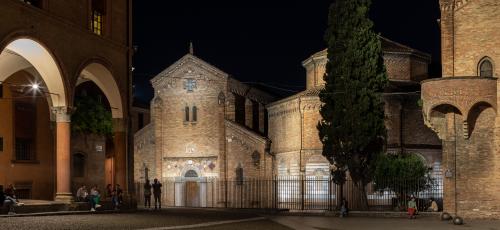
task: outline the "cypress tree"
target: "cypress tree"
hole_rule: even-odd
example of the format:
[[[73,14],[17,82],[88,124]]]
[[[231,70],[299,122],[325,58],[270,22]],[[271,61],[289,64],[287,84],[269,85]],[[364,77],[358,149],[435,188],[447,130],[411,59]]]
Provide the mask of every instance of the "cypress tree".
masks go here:
[[[318,125],[319,135],[323,145],[322,153],[336,168],[332,173],[334,182],[341,185],[345,182],[347,171],[357,190],[357,201],[360,209],[368,209],[365,187],[372,179],[378,155],[383,152],[386,136],[386,131],[384,121],[384,104],[382,98],[382,94],[387,83],[387,76],[382,55],[381,43],[378,35],[374,32],[373,23],[369,18],[370,0],[336,0],[331,5],[329,11],[328,28],[325,35],[325,39],[328,45],[328,60],[324,77],[325,87],[320,93],[320,99],[323,104],[320,111],[322,118]]]

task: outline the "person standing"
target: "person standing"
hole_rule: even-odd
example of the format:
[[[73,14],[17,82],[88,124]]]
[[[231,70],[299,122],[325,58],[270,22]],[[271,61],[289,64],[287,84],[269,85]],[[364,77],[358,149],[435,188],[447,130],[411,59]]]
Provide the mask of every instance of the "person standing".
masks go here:
[[[409,218],[411,219],[415,219],[416,217],[415,215],[417,210],[417,206],[415,197],[412,195],[411,194],[410,200],[408,202],[408,210]]]
[[[152,183],[153,192],[155,203],[155,210],[159,209],[157,208],[161,209],[161,189],[162,185],[155,177],[154,181],[153,185]]]
[[[144,185],[144,207],[147,208],[151,208],[151,194],[152,196],[151,189],[152,187],[149,180],[150,179],[146,179],[146,181]]]

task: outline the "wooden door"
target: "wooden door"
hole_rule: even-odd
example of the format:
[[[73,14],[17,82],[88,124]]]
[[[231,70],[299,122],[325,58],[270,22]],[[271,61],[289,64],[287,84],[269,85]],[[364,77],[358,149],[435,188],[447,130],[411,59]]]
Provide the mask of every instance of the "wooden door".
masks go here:
[[[199,183],[195,181],[187,181],[186,184],[186,206],[189,207],[200,207],[200,202],[199,198],[200,196],[200,192]]]

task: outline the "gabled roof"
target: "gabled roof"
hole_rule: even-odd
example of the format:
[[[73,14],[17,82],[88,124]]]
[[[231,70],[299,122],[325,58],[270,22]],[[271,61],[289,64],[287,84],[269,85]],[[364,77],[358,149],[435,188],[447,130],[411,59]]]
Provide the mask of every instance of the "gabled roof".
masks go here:
[[[382,36],[379,36],[380,38],[381,43],[383,52],[405,53],[409,54],[413,54],[429,60],[431,59],[431,55],[426,53],[402,44],[391,40]]]
[[[216,67],[201,59],[197,57],[192,54],[189,53],[185,55],[180,59],[158,74],[153,78],[149,81],[151,82],[153,86],[163,79],[164,76],[167,76],[176,70],[185,65],[189,63],[193,63],[201,66],[208,71],[212,72],[216,75],[222,76],[227,78],[228,76],[229,75]]]
[[[427,53],[418,50],[402,44],[391,40],[385,37],[381,36],[379,36],[381,42],[382,50],[385,53],[392,53],[413,54],[422,57],[422,58],[430,60],[431,59],[431,55]],[[321,58],[326,58],[327,54],[327,49],[324,49],[312,55],[301,63],[305,65],[314,60]]]

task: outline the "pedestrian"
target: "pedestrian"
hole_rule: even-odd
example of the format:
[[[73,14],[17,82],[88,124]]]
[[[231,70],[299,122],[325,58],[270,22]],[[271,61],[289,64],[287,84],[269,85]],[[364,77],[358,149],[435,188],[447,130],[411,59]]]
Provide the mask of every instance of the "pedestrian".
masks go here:
[[[93,212],[95,212],[97,207],[98,208],[101,207],[100,202],[100,194],[97,188],[97,185],[94,185],[91,189],[90,193],[89,202],[91,207],[90,211]]]
[[[408,210],[409,218],[411,219],[415,219],[416,217],[415,215],[417,210],[417,206],[415,197],[412,195],[411,194],[410,200],[408,202]]]
[[[346,217],[348,214],[348,203],[346,199],[344,198],[342,198],[340,212],[340,217]]]
[[[144,185],[144,207],[147,208],[151,208],[151,189],[152,187],[150,183],[149,179],[146,179],[146,181]]]
[[[152,185],[154,198],[155,204],[155,210],[157,210],[159,208],[161,211],[161,189],[162,185],[155,177],[154,182]]]
[[[88,193],[87,189],[85,185],[83,185],[77,190],[76,197],[77,201],[80,202],[86,202],[88,198]]]

